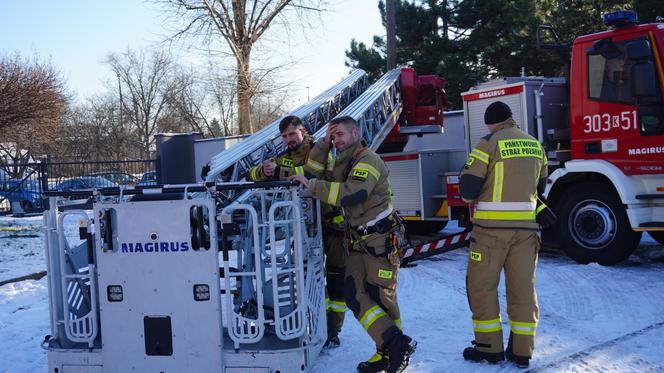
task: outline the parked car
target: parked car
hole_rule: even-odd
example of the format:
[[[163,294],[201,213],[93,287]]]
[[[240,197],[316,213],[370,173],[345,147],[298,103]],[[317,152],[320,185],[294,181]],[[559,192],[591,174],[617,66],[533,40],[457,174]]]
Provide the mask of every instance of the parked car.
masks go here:
[[[157,183],[156,171],[146,171],[142,176],[138,183],[138,185],[156,185]]]
[[[0,199],[5,199],[8,203],[19,202],[22,209],[26,211],[41,207],[42,206],[41,189],[37,180],[30,180],[9,179],[0,182]]]
[[[96,172],[85,176],[102,177],[111,181],[115,184],[114,186],[120,185],[127,186],[131,186],[136,185],[137,179],[136,177],[130,174],[122,172],[116,171],[109,171],[105,172]]]
[[[56,190],[66,192],[68,191],[86,189],[95,189],[118,186],[115,182],[100,176],[82,176],[69,179],[62,182],[56,186]]]

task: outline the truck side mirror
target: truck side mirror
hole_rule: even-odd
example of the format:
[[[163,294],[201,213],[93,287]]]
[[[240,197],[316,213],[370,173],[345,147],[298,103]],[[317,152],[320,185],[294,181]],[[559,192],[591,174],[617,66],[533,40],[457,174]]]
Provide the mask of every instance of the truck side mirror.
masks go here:
[[[570,59],[571,49],[571,44],[563,44],[560,40],[555,30],[552,26],[548,25],[541,25],[537,27],[536,37],[536,41],[537,49],[546,50],[552,50],[556,51],[565,62],[568,63]],[[545,39],[551,42],[544,42]]]
[[[631,68],[632,84],[633,95],[641,102],[644,99],[658,97],[658,88],[657,84],[658,80],[655,74],[655,68],[652,56],[652,51],[649,43],[646,38],[640,38],[626,43],[625,50],[628,58],[634,64]]]
[[[638,99],[652,97],[656,97],[658,94],[658,89],[657,84],[658,80],[655,74],[655,68],[652,60],[639,62],[632,66],[632,87],[633,95]]]
[[[647,38],[642,37],[627,43],[625,49],[628,58],[634,64],[631,68],[632,84],[632,93],[637,100],[640,129],[641,134],[645,136],[659,135],[664,133],[664,124],[662,120],[664,116],[661,103],[661,97],[659,93],[658,79],[655,68],[651,46]]]
[[[647,59],[652,57],[652,51],[649,42],[645,38],[641,38],[630,42],[626,45],[626,52],[629,59],[633,61],[637,61]]]

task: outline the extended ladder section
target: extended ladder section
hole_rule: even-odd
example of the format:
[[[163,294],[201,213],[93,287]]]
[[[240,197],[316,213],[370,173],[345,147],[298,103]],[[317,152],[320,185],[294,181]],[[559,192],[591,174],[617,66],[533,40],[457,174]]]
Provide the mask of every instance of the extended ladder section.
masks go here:
[[[241,180],[250,168],[261,163],[265,159],[275,156],[284,149],[279,130],[279,119],[270,124],[233,147],[218,154],[211,159],[209,172],[206,179],[207,182],[215,182],[220,176],[223,181],[233,182]],[[314,133],[324,126],[337,114],[358,98],[368,87],[368,79],[365,71],[357,69],[353,71],[349,76],[304,105],[289,113],[299,117],[305,122],[310,133]]]
[[[389,71],[373,84],[361,95],[346,108],[336,115],[337,117],[346,116],[350,116],[357,120],[360,128],[360,134],[372,150],[376,150],[385,139],[397,122],[402,111],[403,105],[401,91],[401,69],[397,68]],[[314,137],[317,139],[324,137],[327,127],[327,123],[315,133]]]

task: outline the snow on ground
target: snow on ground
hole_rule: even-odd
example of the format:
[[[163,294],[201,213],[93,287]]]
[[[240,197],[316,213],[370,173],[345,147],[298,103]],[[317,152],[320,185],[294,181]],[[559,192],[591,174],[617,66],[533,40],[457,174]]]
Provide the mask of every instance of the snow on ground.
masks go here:
[[[664,263],[658,259],[664,256],[664,249],[645,234],[640,248],[628,261],[612,267],[603,267],[596,264],[578,265],[555,250],[543,250],[540,256],[537,284],[541,313],[534,358],[528,371],[539,372],[664,372]],[[419,262],[417,266],[401,269],[399,281],[399,301],[406,333],[418,341],[418,348],[406,372],[472,372],[478,370],[489,372],[522,371],[506,363],[495,365],[464,362],[460,353],[473,339],[472,328],[465,290],[466,250],[459,250]],[[47,283],[45,278],[38,281],[29,281],[0,286],[0,372],[46,372],[46,352],[39,346],[44,336],[49,333]],[[45,269],[40,216],[18,219],[0,217],[0,281]],[[341,335],[342,345],[338,349],[322,353],[313,368],[312,372],[353,372],[357,363],[373,354],[374,345],[349,312]],[[500,288],[501,302],[504,308],[504,289]],[[503,310],[502,320],[507,321],[508,317]],[[509,324],[503,323],[504,330],[509,331]]]

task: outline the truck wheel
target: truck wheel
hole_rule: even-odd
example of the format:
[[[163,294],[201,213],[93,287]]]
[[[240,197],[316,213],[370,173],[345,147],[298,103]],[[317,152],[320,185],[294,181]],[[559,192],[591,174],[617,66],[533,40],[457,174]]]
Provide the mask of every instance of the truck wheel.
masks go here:
[[[632,231],[624,208],[618,196],[602,183],[587,183],[573,188],[566,193],[567,198],[563,199],[558,210],[558,218],[557,229],[562,249],[575,261],[585,264],[592,262],[597,262],[602,265],[613,265],[627,258],[638,246],[642,233]]]
[[[649,231],[650,236],[659,243],[659,244],[664,245],[664,231]]]
[[[423,235],[435,233],[439,232],[447,226],[447,221],[406,221],[406,228],[408,233],[411,234]]]

